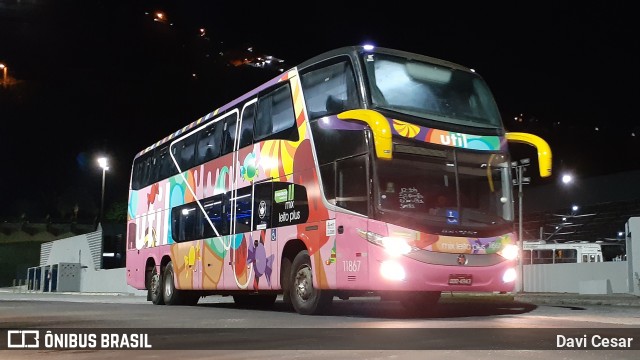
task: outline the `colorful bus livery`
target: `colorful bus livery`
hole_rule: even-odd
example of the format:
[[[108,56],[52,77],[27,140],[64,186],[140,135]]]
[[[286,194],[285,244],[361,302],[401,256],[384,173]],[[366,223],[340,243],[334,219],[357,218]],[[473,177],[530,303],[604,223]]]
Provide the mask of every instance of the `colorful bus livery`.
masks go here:
[[[129,199],[127,282],[137,289],[148,289],[148,299],[155,304],[196,304],[201,296],[229,295],[241,306],[270,306],[279,294],[300,314],[320,314],[336,296],[345,299],[355,296],[374,295],[399,300],[412,310],[425,310],[437,302],[442,291],[512,291],[516,276],[510,160],[506,140],[524,142],[538,147],[541,176],[550,175],[551,152],[544,140],[529,134],[505,132],[493,98],[481,77],[465,67],[424,56],[383,48],[346,47],[317,56],[179,130],[136,155],[133,163]]]

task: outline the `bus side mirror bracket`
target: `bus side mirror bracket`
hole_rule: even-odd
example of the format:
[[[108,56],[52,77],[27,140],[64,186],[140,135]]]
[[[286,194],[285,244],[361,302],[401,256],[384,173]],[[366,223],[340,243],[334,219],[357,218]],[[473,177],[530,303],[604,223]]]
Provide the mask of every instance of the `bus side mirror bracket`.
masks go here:
[[[519,132],[507,132],[505,135],[507,141],[518,143],[522,143],[533,146],[537,149],[540,177],[549,177],[552,172],[552,155],[550,147],[544,139],[532,134]]]
[[[338,119],[345,120],[356,120],[366,123],[371,129],[373,134],[376,153],[377,157],[381,159],[392,159],[392,135],[389,123],[385,117],[376,111],[365,109],[358,109],[354,110],[348,110],[337,115]]]

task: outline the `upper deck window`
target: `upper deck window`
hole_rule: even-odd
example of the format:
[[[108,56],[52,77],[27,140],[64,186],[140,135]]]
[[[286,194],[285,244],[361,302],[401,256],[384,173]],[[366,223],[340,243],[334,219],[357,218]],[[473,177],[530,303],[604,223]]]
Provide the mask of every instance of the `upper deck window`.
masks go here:
[[[384,54],[366,54],[364,60],[366,66],[371,99],[374,106],[425,118],[467,126],[491,128],[498,128],[502,126],[498,110],[490,91],[482,78],[475,73],[411,59]]]
[[[316,68],[302,74],[301,79],[305,101],[310,119],[314,119],[319,117],[336,114],[349,109],[353,109],[358,107],[358,100],[355,79],[352,68],[348,60],[346,60]]]

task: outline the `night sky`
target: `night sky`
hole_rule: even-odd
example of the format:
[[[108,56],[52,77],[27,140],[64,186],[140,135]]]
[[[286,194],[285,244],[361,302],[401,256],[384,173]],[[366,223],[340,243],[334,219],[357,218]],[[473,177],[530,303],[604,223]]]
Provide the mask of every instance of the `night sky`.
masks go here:
[[[249,48],[283,59],[288,67],[333,48],[366,43],[420,53],[471,67],[484,77],[494,93],[505,124],[509,131],[527,131],[542,136],[550,143],[554,156],[555,175],[567,170],[582,178],[640,168],[640,122],[635,108],[639,103],[638,46],[639,23],[629,4],[622,2],[534,2],[492,5],[487,2],[419,2],[400,3],[362,2],[298,2],[296,7],[275,2],[240,3],[234,7],[217,1],[0,0],[0,62],[8,66],[8,86],[0,87],[0,148],[2,155],[0,183],[0,218],[26,214],[33,219],[65,210],[69,203],[82,201],[81,209],[99,207],[102,172],[95,160],[98,154],[109,155],[111,168],[106,175],[106,207],[115,202],[126,202],[130,167],[135,153],[278,74],[275,70],[230,66],[230,52]],[[167,21],[153,21],[155,11],[164,11]],[[516,146],[518,156],[535,156]]]

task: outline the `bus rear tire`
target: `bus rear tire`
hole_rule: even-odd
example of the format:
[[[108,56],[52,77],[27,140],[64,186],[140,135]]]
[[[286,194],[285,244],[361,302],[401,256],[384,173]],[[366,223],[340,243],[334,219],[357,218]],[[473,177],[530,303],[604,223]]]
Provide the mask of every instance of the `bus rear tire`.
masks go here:
[[[313,315],[323,313],[330,305],[334,296],[330,291],[313,288],[313,272],[310,257],[307,250],[304,250],[299,253],[295,257],[291,267],[291,272],[289,292],[291,303],[296,312],[303,315]]]
[[[148,290],[150,299],[154,305],[164,305],[164,302],[162,288],[162,277],[158,272],[155,264],[151,273]]]
[[[162,291],[164,303],[167,305],[195,305],[199,298],[192,294],[187,291],[178,289],[175,287],[174,278],[174,271],[172,262],[169,262],[166,266],[164,270]]]

